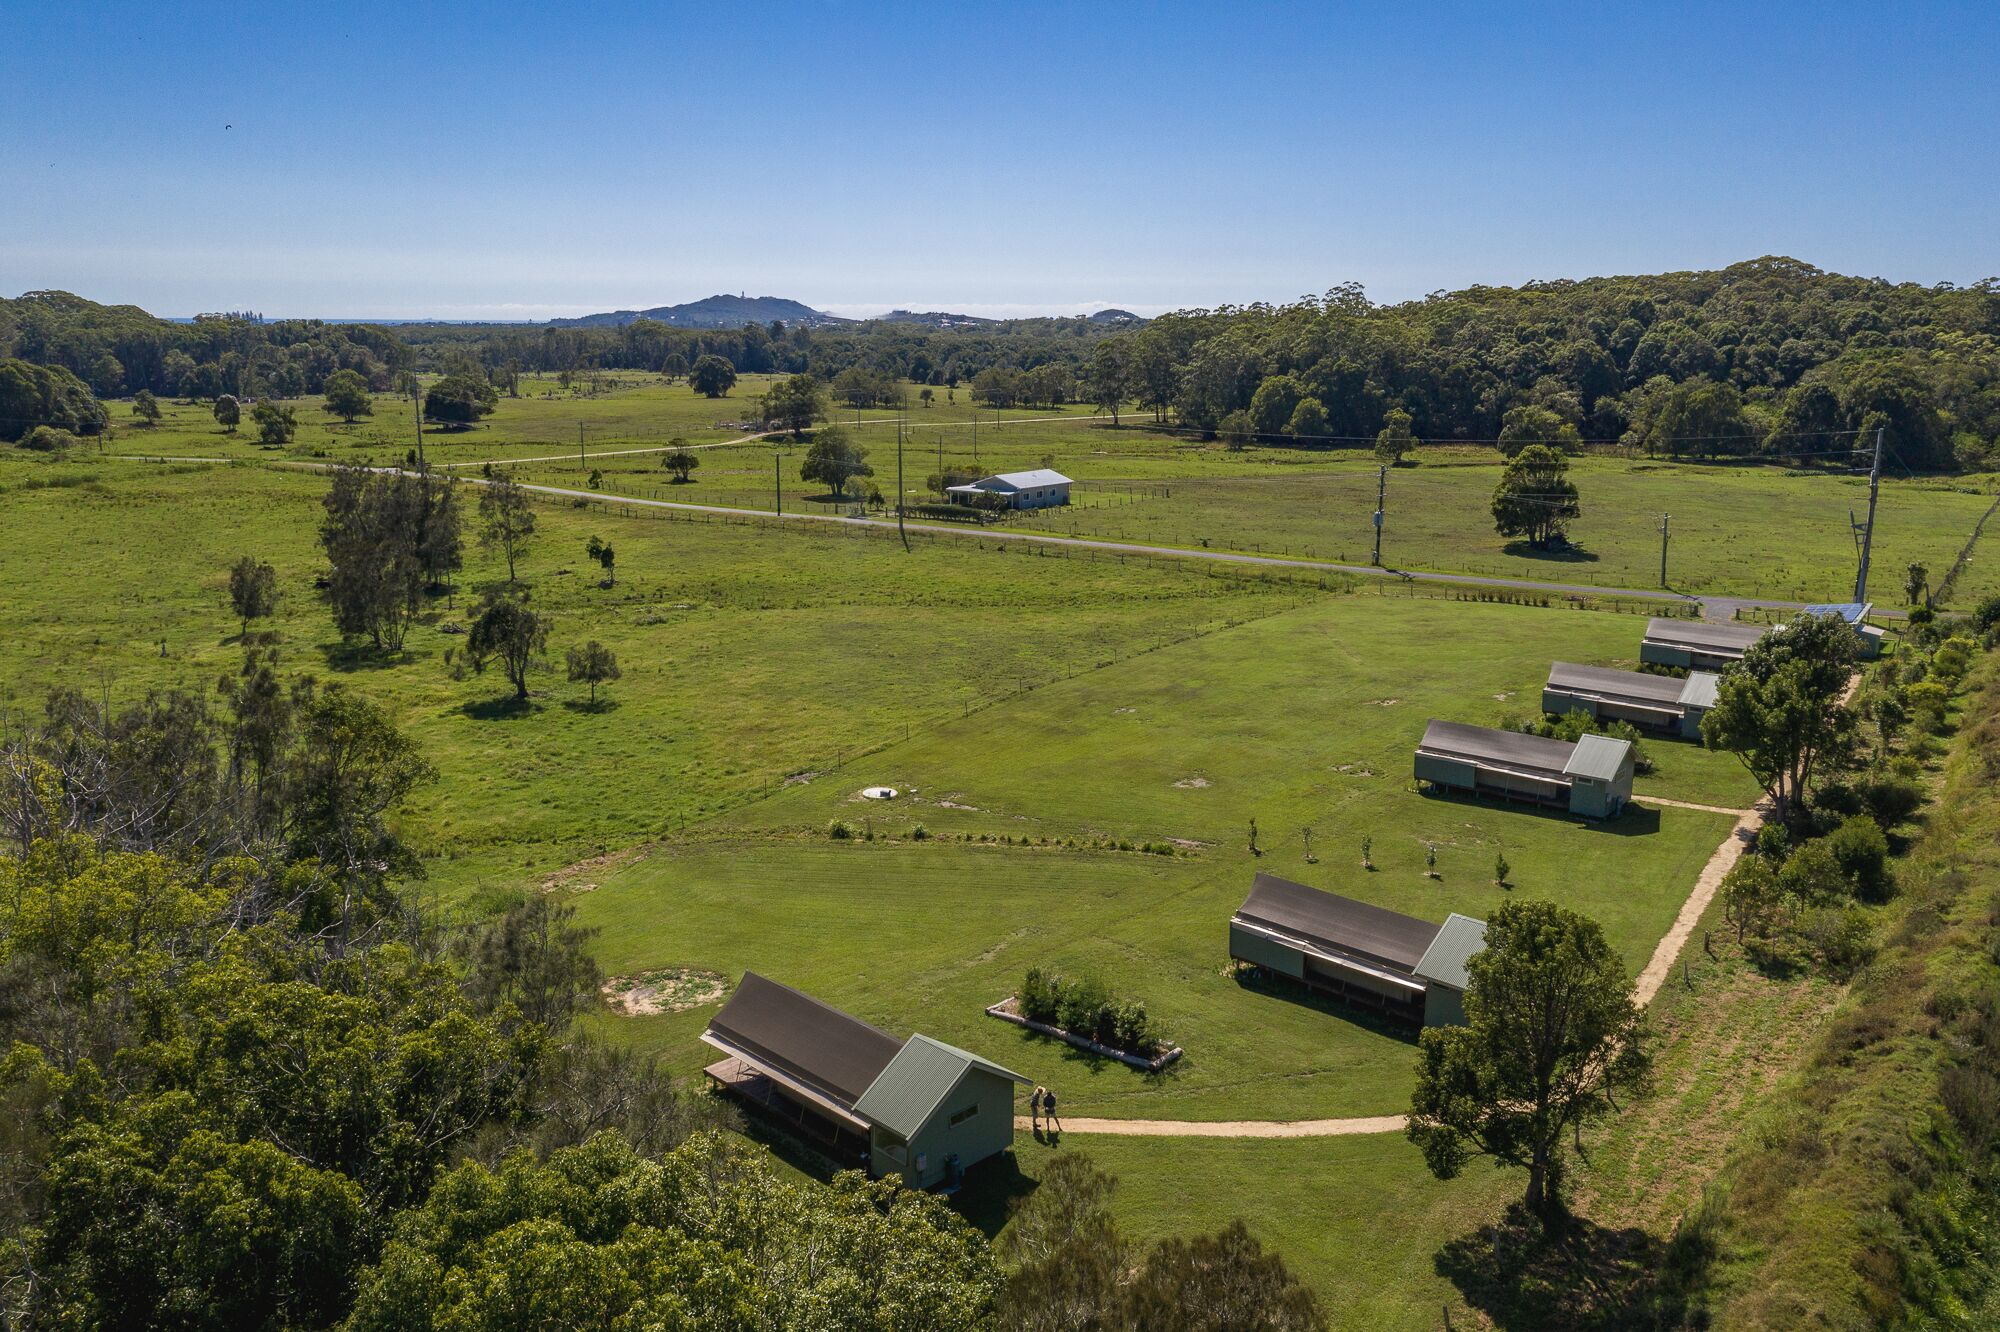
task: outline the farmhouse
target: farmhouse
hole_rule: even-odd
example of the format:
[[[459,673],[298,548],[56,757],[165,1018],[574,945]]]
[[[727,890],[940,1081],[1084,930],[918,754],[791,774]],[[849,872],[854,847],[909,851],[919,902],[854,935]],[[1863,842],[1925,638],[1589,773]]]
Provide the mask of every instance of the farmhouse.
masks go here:
[[[1052,469],[1043,468],[988,476],[966,484],[947,487],[947,493],[954,504],[975,504],[984,496],[997,496],[1011,509],[1035,509],[1069,504],[1072,479]]]
[[[1415,753],[1414,776],[1434,788],[1462,791],[1483,797],[1537,804],[1592,818],[1614,818],[1631,799],[1635,757],[1630,742],[1597,735],[1586,735],[1574,744],[1554,739],[1432,719]]]
[[[1342,999],[1420,1026],[1463,1023],[1462,995],[1466,985],[1466,961],[1483,947],[1485,923],[1453,913],[1443,926],[1259,872],[1246,899],[1230,920],[1229,945],[1231,959],[1265,968]]]
[[[1624,721],[1634,726],[1684,738],[1699,738],[1702,718],[1715,703],[1719,679],[1714,673],[1694,671],[1685,678],[1557,662],[1552,664],[1542,697],[1542,711],[1556,715],[1579,711],[1603,721]]]
[[[718,1086],[759,1112],[778,1118],[843,1161],[865,1162],[872,1176],[896,1175],[913,1188],[956,1188],[965,1169],[1012,1147],[1015,1085],[1029,1080],[977,1056],[919,1034],[903,1040],[790,987],[747,971],[737,989],[699,1039],[727,1056],[704,1071]]]
[[[1641,662],[1675,668],[1716,671],[1741,660],[1745,650],[1769,631],[1763,626],[1654,617],[1650,619],[1641,646]]]

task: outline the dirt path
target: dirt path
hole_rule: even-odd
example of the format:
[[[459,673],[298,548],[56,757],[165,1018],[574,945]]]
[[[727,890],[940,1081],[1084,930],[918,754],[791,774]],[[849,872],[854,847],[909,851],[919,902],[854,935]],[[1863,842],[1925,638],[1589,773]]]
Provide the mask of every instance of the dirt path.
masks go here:
[[[684,448],[690,452],[724,447],[751,442],[787,432],[782,429],[771,431],[748,434],[727,440],[696,444],[678,445],[673,444],[600,451],[587,453],[588,458],[616,457],[662,453]],[[498,467],[547,462],[568,462],[576,458],[577,454],[565,453],[558,455],[490,459],[473,461],[441,462],[433,465],[442,470],[483,467],[489,465]]]
[[[1769,800],[1761,800],[1752,809],[1742,812],[1655,798],[1654,803],[1725,813],[1741,813],[1737,822],[1704,867],[1693,890],[1635,984],[1635,1002],[1643,1007],[1656,996],[1697,924],[1713,900],[1725,876],[1756,837],[1771,809]],[[1838,703],[1845,708],[1861,683],[1861,673],[1856,671],[1842,692]]]
[[[1735,808],[1724,807],[1685,801],[1650,795],[1634,797],[1635,803],[1668,807],[1735,816],[1741,816],[1751,811]]]
[[[1683,904],[1672,925],[1635,983],[1634,1000],[1642,1008],[1656,996],[1700,919],[1710,905],[1724,878],[1756,836],[1770,808],[1768,802],[1761,801],[1753,809],[1743,812],[1702,870],[1694,889]],[[1719,810],[1724,814],[1738,811]]]
[[[1335,1136],[1401,1132],[1406,1118],[1400,1115],[1289,1121],[1187,1121],[1132,1119],[1062,1118],[1061,1131],[1120,1136],[1219,1137],[1234,1138],[1289,1138]],[[1016,1129],[1032,1129],[1030,1116],[1016,1116]]]

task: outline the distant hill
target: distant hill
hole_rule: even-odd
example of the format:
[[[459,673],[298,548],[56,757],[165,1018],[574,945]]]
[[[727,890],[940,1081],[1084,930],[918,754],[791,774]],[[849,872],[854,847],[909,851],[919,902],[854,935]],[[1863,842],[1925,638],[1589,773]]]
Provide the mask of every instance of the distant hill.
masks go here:
[[[1123,325],[1137,325],[1146,322],[1143,318],[1123,309],[1109,308],[1095,312],[1087,318],[1093,323]]]
[[[937,329],[950,329],[993,325],[1002,321],[963,314],[942,312],[913,312],[908,310],[898,309],[876,318],[881,322],[914,324]]]
[[[641,318],[652,319],[675,327],[707,329],[734,329],[750,323],[766,324],[779,320],[789,325],[821,326],[851,322],[786,298],[717,295],[684,304],[656,307],[643,310],[623,310],[549,321],[553,327],[620,327]]]

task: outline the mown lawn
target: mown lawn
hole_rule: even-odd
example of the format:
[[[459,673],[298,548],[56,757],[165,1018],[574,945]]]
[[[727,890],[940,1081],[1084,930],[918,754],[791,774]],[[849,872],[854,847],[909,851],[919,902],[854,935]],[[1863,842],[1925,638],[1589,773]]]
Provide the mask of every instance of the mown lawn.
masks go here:
[[[750,968],[799,985],[896,1031],[918,1029],[1007,1059],[1024,1074],[1061,1087],[1078,1113],[1171,1118],[1283,1118],[1390,1113],[1407,1103],[1412,1052],[1408,1038],[1298,1000],[1244,988],[1227,971],[1226,921],[1260,868],[1438,921],[1454,910],[1482,916],[1509,895],[1552,895],[1598,918],[1635,972],[1650,955],[1730,818],[1677,808],[1636,810],[1608,825],[1418,794],[1409,777],[1410,752],[1429,715],[1495,722],[1539,683],[1551,653],[1593,662],[1631,651],[1643,624],[1636,616],[1337,595],[1026,692],[700,824],[636,863],[605,873],[577,903],[611,972],[694,965],[733,976]],[[1033,965],[1097,974],[1119,995],[1143,1000],[1188,1055],[1156,1078],[1085,1060],[982,1015]],[[1732,758],[1689,751],[1641,786],[1658,794],[1741,805],[1754,793]],[[619,1021],[680,1068],[700,1065],[699,1012]],[[861,788],[882,783],[904,792],[894,803],[862,800]],[[1510,887],[1493,884],[1495,857],[1505,852]],[[852,824],[859,840],[830,839],[832,821]],[[1306,861],[1304,828],[1312,827],[1316,864]],[[1248,850],[1250,820],[1257,820],[1260,855]],[[1427,878],[1426,851],[1435,847],[1438,878]],[[1360,867],[1364,837],[1376,869]]]
[[[1475,1161],[1460,1180],[1442,1183],[1431,1176],[1417,1150],[1398,1134],[1287,1140],[1128,1138],[1067,1133],[1051,1148],[1022,1133],[1016,1143],[1014,1173],[1001,1166],[984,1179],[971,1177],[962,1205],[974,1220],[991,1226],[1007,1192],[1023,1194],[1056,1152],[1081,1152],[1119,1179],[1110,1204],[1125,1237],[1140,1241],[1216,1231],[1239,1217],[1259,1241],[1281,1253],[1289,1268],[1316,1291],[1330,1327],[1347,1332],[1435,1332],[1447,1306],[1456,1328],[1481,1325],[1440,1265],[1440,1247],[1492,1221],[1521,1185],[1518,1176]]]

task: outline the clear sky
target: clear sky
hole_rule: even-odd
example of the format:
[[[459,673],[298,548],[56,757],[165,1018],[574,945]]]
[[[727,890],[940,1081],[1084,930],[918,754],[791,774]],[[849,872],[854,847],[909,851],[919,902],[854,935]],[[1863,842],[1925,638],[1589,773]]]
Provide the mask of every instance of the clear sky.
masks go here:
[[[1281,301],[1352,279],[1382,301],[1475,283],[1709,267],[1770,253],[1895,280],[1971,282],[2000,270],[2000,3],[1468,5],[789,5],[61,4],[6,0],[0,23],[0,294],[53,286],[174,316],[220,308],[341,317],[531,318],[678,302],[725,290],[791,297],[848,314],[905,306],[994,314]]]

